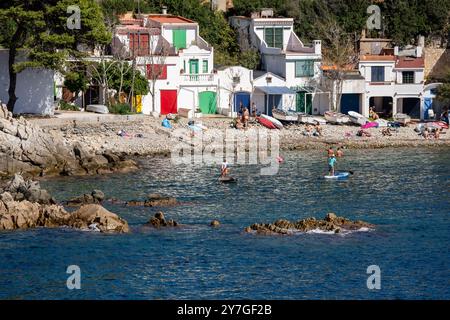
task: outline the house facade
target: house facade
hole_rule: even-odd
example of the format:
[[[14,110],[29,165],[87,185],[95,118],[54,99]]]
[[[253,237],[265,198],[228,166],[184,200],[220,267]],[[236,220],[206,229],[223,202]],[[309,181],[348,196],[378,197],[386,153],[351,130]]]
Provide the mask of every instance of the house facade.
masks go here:
[[[382,116],[387,118],[391,117],[397,113],[404,113],[409,115],[414,118],[420,119],[424,119],[424,59],[422,55],[422,47],[417,47],[401,50],[398,48],[382,50],[378,55],[369,54],[361,55],[358,68],[365,81],[365,95],[364,102],[362,106],[361,114],[368,115],[369,109],[371,107]]]
[[[150,14],[146,15],[139,15],[135,18],[120,19],[121,24],[114,29],[113,53],[117,55],[124,54],[130,58],[134,59],[137,67],[149,80],[150,93],[142,97],[142,114],[159,114],[178,113],[178,109],[187,109],[195,113],[216,113],[217,105],[217,95],[218,89],[217,78],[213,70],[213,60],[214,50],[199,34],[199,28],[198,23],[182,17],[166,14]]]
[[[315,40],[311,46],[305,46],[294,32],[294,18],[275,18],[270,10],[264,10],[249,17],[234,16],[230,18],[230,24],[237,31],[239,44],[242,50],[255,49],[261,53],[261,69],[284,79],[285,85],[289,90],[296,92],[295,104],[292,108],[297,111],[312,114],[318,114],[329,106],[329,93],[324,91],[320,86],[322,52],[321,51],[321,40]]]

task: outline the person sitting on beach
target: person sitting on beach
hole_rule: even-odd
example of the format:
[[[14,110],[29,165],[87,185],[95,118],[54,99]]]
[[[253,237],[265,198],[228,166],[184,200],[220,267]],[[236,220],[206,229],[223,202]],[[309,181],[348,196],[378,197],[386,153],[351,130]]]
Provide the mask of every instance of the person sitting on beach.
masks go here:
[[[228,175],[229,171],[228,164],[226,160],[224,160],[221,166],[221,177],[224,177]]]
[[[428,128],[425,128],[422,133],[422,134],[425,140],[426,138],[426,140],[430,139],[430,133]]]
[[[436,128],[434,133],[434,137],[435,139],[439,139],[440,137],[440,133],[442,129],[443,128]]]
[[[335,166],[337,161],[335,156],[333,153],[332,155],[328,157],[329,174],[330,176],[334,176],[335,172]]]
[[[247,108],[244,108],[243,117],[243,124],[244,128],[247,128],[248,126],[248,124],[250,116],[249,112]]]
[[[381,130],[383,131],[381,131],[383,136],[392,136],[391,129],[388,127],[386,127]]]
[[[373,107],[370,107],[369,110],[369,117],[373,119],[374,120],[380,119],[379,118],[379,117],[377,113],[375,112]]]
[[[311,137],[309,136],[312,136],[312,128],[310,124],[307,124],[303,133],[303,135]]]
[[[360,129],[357,133],[356,135],[362,137],[371,137],[371,134],[367,131],[363,129]]]
[[[322,135],[322,129],[319,123],[317,123],[314,127],[315,130],[313,134],[315,136],[321,137]]]

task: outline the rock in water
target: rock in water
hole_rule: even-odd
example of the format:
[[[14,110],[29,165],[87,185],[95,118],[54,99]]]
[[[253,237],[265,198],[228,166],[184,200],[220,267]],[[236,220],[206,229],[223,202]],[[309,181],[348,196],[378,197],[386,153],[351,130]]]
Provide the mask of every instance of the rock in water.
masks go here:
[[[364,227],[367,228],[374,228],[374,225],[363,221],[352,221],[343,217],[338,217],[335,213],[330,213],[322,220],[317,220],[313,217],[300,220],[296,222],[291,222],[287,220],[281,219],[269,224],[254,224],[244,229],[245,232],[255,232],[265,234],[288,234],[296,231],[303,232],[314,230],[330,231],[338,234],[344,230],[357,230]]]
[[[175,221],[171,219],[167,221],[165,219],[164,213],[160,211],[161,212],[158,212],[152,217],[150,219],[147,223],[146,225],[148,226],[152,226],[156,228],[165,227],[174,227],[178,226],[178,223]]]
[[[80,229],[89,229],[89,225],[95,224],[98,229],[102,232],[108,232],[125,233],[129,232],[129,227],[127,222],[123,219],[99,205],[95,204],[89,204],[83,206],[72,214],[70,218],[70,226]]]
[[[220,226],[220,222],[217,220],[213,220],[212,222],[211,220],[210,226],[215,227],[216,227]]]
[[[104,199],[105,197],[104,193],[100,190],[94,190],[89,194],[85,194],[70,199],[66,202],[67,206],[71,206],[71,207],[75,206],[79,206],[87,204],[97,204],[101,203]]]

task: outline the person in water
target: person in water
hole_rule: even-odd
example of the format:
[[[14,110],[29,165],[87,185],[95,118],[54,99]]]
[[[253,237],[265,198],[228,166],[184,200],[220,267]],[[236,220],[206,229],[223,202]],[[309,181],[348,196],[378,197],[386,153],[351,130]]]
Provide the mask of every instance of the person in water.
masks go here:
[[[337,161],[335,156],[333,153],[332,155],[328,157],[329,174],[330,176],[334,176],[335,174],[335,166]]]
[[[341,147],[338,147],[336,152],[336,156],[339,157],[343,157],[344,155],[343,151],[342,151]]]
[[[226,177],[228,175],[229,171],[228,164],[226,160],[224,160],[221,166],[221,177]]]
[[[329,157],[333,155],[334,155],[334,151],[332,147],[328,147],[330,148],[327,150],[328,157]]]

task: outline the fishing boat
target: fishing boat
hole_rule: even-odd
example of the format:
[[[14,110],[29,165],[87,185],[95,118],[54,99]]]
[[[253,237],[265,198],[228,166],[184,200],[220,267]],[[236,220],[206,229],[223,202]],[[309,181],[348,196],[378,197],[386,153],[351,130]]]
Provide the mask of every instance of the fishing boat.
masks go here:
[[[394,117],[393,117],[395,121],[403,125],[407,125],[410,121],[411,123],[411,117],[403,113],[399,113],[395,114]]]
[[[324,116],[327,121],[334,124],[344,124],[349,122],[350,120],[349,116],[336,112],[328,111],[324,113]]]
[[[261,117],[273,123],[273,124],[276,128],[281,129],[283,128],[283,124],[278,120],[270,116],[263,114],[262,113]]]
[[[299,113],[295,111],[290,110],[286,111],[279,109],[273,109],[272,112],[274,118],[280,121],[291,122],[297,122],[299,117]]]
[[[258,122],[262,125],[269,129],[277,129],[277,127],[270,121],[263,117],[258,117]]]
[[[298,121],[301,123],[308,124],[314,124],[314,121],[313,116],[305,113],[299,113],[298,117]]]
[[[368,119],[361,114],[354,111],[349,111],[348,114],[351,122],[358,125],[363,125],[367,123],[368,121]]]

